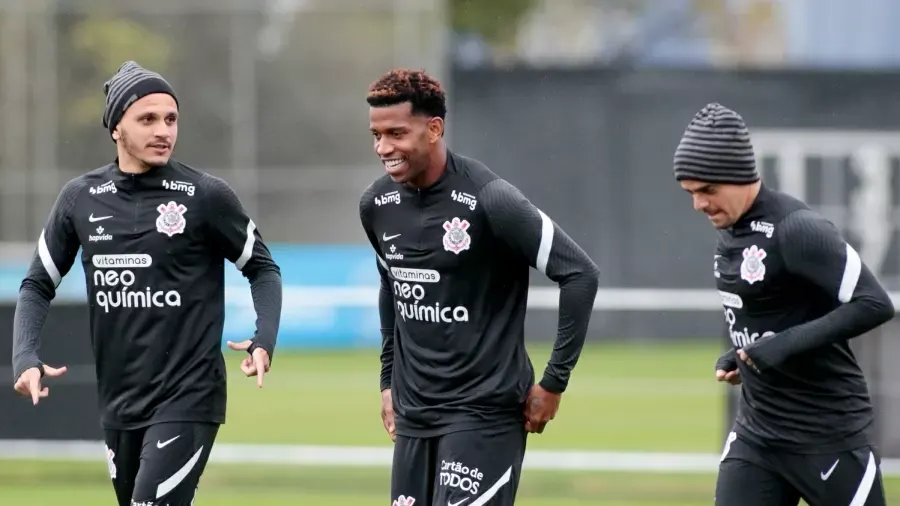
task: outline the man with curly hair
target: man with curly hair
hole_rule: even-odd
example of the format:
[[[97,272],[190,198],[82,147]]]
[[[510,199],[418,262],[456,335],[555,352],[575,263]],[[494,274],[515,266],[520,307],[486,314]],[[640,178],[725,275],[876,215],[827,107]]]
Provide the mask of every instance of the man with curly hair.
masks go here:
[[[442,84],[424,72],[396,68],[373,83],[368,91],[369,119],[375,151],[387,172],[364,191],[360,204],[360,220],[376,255],[381,281],[379,303],[382,337],[381,367],[382,417],[386,430],[395,442],[390,494],[394,505],[428,504],[452,506],[513,505],[529,431],[538,434],[555,415],[583,345],[598,286],[598,269],[589,257],[563,230],[516,189],[479,162],[448,150],[443,138],[447,106]],[[535,268],[560,285],[559,328],[555,346],[538,384],[523,339],[530,268]]]

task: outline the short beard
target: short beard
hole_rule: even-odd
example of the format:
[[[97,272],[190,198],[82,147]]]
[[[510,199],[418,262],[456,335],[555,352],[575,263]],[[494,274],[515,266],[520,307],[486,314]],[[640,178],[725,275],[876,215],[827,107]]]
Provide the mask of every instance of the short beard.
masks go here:
[[[148,163],[137,155],[138,150],[133,145],[125,131],[121,129],[120,133],[120,137],[122,144],[123,148],[130,157],[136,160],[142,164],[143,168],[148,169],[152,167],[152,165]]]

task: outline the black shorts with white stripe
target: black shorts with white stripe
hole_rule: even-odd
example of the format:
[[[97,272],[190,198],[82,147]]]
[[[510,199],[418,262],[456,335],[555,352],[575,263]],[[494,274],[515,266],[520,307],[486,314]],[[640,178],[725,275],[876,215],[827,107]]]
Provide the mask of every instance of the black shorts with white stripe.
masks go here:
[[[423,504],[446,506],[510,506],[514,505],[524,457],[527,435],[521,422],[454,432],[441,436],[422,438],[397,436],[394,451],[391,481],[391,498],[393,506],[408,506]]]
[[[727,438],[720,465],[715,494],[715,506],[797,506],[801,498],[810,506],[884,506],[886,502],[880,467],[880,458],[875,448],[867,446],[835,453],[815,454],[802,454],[761,447],[732,431]]]
[[[108,464],[119,506],[190,506],[193,502],[199,481],[207,462],[219,428],[218,424],[178,422],[156,424],[144,428],[124,431],[105,430]]]

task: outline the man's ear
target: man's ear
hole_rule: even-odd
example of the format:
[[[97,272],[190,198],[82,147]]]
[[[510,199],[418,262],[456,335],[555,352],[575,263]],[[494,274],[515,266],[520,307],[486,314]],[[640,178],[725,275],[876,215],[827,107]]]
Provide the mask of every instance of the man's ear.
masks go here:
[[[443,135],[444,131],[444,122],[442,118],[438,117],[434,117],[429,120],[428,124],[429,136],[429,141],[433,143],[438,141]]]

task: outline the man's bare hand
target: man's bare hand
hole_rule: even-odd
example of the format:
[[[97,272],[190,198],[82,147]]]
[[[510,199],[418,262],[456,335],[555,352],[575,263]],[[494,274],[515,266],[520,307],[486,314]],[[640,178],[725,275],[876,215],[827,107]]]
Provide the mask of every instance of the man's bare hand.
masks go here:
[[[722,382],[726,382],[732,385],[737,385],[741,384],[740,370],[736,369],[731,371],[726,371],[719,368],[716,372],[716,380]]]
[[[542,433],[546,425],[550,420],[554,419],[558,411],[561,398],[561,394],[552,393],[547,391],[537,383],[531,389],[526,400],[525,407],[525,416],[526,420],[525,427],[527,432]]]
[[[32,367],[24,371],[17,380],[14,385],[14,389],[21,395],[28,397],[30,396],[34,406],[38,404],[40,398],[44,398],[49,396],[49,388],[42,385],[40,368],[36,367]],[[64,374],[67,369],[65,366],[59,368],[55,368],[45,365],[43,365],[44,375],[48,377],[58,377]]]
[[[270,358],[267,351],[261,347],[257,347],[250,356],[243,359],[240,364],[241,371],[248,377],[257,376],[257,382],[258,388],[263,388],[263,377],[270,369]],[[231,350],[247,352],[253,343],[252,339],[237,343],[228,341],[227,345]]]
[[[392,441],[396,441],[396,431],[393,407],[392,398],[392,393],[390,388],[389,388],[382,391],[382,398],[381,415],[383,422],[383,424]]]

